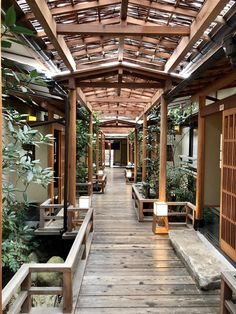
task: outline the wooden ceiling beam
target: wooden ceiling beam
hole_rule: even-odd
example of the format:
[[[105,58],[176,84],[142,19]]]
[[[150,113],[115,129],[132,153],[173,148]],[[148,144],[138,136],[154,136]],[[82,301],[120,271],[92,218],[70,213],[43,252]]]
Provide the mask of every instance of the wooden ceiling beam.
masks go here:
[[[103,81],[101,82],[79,82],[78,85],[81,88],[87,87],[96,88],[120,88],[118,87],[123,88],[137,89],[142,88],[140,89],[147,88],[159,88],[163,87],[163,84],[161,83],[152,83],[146,82],[142,83],[128,82],[117,83],[119,82],[109,82]]]
[[[165,66],[165,72],[169,72],[173,71],[184,58],[186,55],[192,48],[196,42],[200,39],[204,32],[215,19],[225,6],[228,2],[228,0],[207,0],[196,17],[193,23],[191,24],[189,37],[182,38],[179,44],[176,48],[174,52],[167,62]]]
[[[57,33],[61,35],[74,35],[72,34],[81,35],[104,35],[111,34],[114,36],[135,36],[152,35],[157,36],[155,35],[168,36],[188,36],[190,33],[190,28],[185,26],[177,26],[173,27],[169,26],[150,26],[128,25],[126,26],[121,24],[117,25],[102,25],[98,23],[93,25],[85,24],[87,25],[81,24],[57,24]]]
[[[51,41],[66,66],[70,71],[74,71],[76,69],[76,65],[72,55],[66,44],[64,39],[63,36],[58,35],[56,31],[56,23],[48,7],[47,3],[43,0],[26,0],[38,21],[40,23],[48,37]]]
[[[116,102],[125,103],[150,103],[151,101],[151,99],[143,98],[135,98],[119,97],[113,96],[115,97],[104,98],[94,97],[88,98],[88,100],[91,104],[92,102],[105,103],[118,103]]]

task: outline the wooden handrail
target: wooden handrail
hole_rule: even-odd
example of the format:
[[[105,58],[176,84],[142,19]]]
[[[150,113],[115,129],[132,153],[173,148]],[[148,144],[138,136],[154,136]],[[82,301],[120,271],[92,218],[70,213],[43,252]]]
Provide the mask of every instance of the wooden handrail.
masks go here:
[[[221,273],[221,301],[220,314],[235,314],[236,312],[236,305],[233,301],[233,297],[236,293],[236,271],[227,271],[229,272],[225,272]]]
[[[34,293],[39,294],[49,295],[54,292],[62,291],[64,304],[63,309],[65,313],[72,311],[73,301],[73,281],[74,269],[77,264],[78,257],[81,255],[81,259],[85,259],[88,253],[86,249],[87,238],[87,234],[93,231],[93,208],[90,208],[87,213],[79,230],[65,262],[65,263],[52,264],[42,263],[23,264],[21,267],[3,290],[2,294],[3,306],[4,311],[11,300],[16,290],[21,286],[21,290],[18,296],[12,305],[11,304],[10,312],[15,314],[20,313],[21,308],[24,307],[24,313],[30,313],[31,303],[30,298]],[[59,272],[63,273],[63,287],[31,287],[31,274],[36,272]]]

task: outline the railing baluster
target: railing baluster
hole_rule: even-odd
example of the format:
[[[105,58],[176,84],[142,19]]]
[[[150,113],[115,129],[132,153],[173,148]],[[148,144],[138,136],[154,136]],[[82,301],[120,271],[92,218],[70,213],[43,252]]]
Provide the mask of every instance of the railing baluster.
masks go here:
[[[31,287],[31,274],[29,273],[24,280],[21,285],[21,290],[23,291],[27,291],[28,294],[27,297],[22,306],[21,312],[24,313],[29,313],[31,309],[32,305],[32,299],[30,293],[29,295],[29,291]]]
[[[66,313],[71,313],[73,306],[73,293],[72,284],[73,286],[72,278],[72,274],[71,270],[63,273],[63,312]]]

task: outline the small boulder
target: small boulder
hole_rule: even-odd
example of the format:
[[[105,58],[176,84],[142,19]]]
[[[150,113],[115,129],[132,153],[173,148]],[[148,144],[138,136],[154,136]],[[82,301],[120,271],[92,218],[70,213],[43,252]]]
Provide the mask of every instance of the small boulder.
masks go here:
[[[63,281],[62,274],[63,273],[55,272],[40,272],[39,274],[38,272],[37,278],[38,284],[42,286],[55,286],[57,287],[62,285],[62,279]],[[50,258],[47,263],[64,263],[64,261],[61,257],[57,256],[54,256]]]

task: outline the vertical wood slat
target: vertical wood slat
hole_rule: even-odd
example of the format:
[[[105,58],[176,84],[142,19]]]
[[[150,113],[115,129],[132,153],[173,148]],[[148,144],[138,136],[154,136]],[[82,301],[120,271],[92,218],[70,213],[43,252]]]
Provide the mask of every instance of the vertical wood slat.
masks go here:
[[[224,111],[223,116],[223,137],[222,135],[223,143],[222,157],[221,192],[221,202],[220,225],[220,244],[223,251],[235,261],[236,261],[236,153],[236,108]]]
[[[229,313],[225,306],[225,300],[231,300],[232,298],[232,291],[228,286],[225,281],[221,278],[221,290],[220,307],[220,314],[227,314]]]
[[[202,218],[202,214],[204,199],[204,169],[205,161],[204,163],[205,151],[204,147],[205,143],[205,117],[201,117],[200,112],[200,111],[204,106],[205,108],[205,97],[200,95],[199,100],[199,104],[198,125],[198,137],[197,166],[197,170],[196,191],[196,220],[201,220]]]
[[[63,273],[63,312],[66,313],[70,313],[72,312],[73,304],[73,296],[72,283],[73,285],[72,276],[72,272],[70,271]]]
[[[24,280],[21,285],[21,291],[27,291],[27,296],[22,306],[21,311],[23,313],[29,313],[31,309],[32,305],[32,299],[30,293],[29,295],[29,291],[31,287],[31,273],[29,273]]]
[[[71,205],[76,206],[76,99],[77,95],[76,93],[76,89],[71,89],[70,92],[70,108],[69,129],[69,163],[68,167],[69,175],[69,187],[68,200]]]
[[[146,181],[146,167],[147,149],[147,116],[146,112],[143,116],[143,134],[142,151],[142,180],[143,182]]]
[[[162,98],[161,96],[161,113],[160,134],[160,161],[159,182],[159,200],[165,202],[166,200],[166,175],[167,155],[167,103],[163,96]]]

